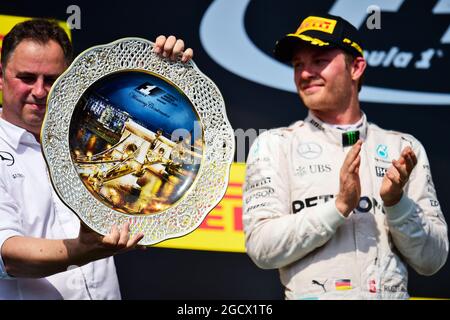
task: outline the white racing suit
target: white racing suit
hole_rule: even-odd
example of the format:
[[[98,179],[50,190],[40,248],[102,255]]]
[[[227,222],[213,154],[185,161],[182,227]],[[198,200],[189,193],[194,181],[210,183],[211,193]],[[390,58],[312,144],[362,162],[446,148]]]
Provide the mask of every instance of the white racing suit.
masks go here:
[[[384,130],[373,124],[368,123],[364,114],[357,129],[363,142],[359,172],[361,184],[361,197],[358,207],[346,218],[339,213],[335,205],[335,196],[339,190],[339,173],[345,157],[351,147],[343,145],[343,131],[332,127],[322,122],[310,113],[304,121],[298,121],[289,127],[270,130],[261,134],[252,146],[248,158],[243,200],[243,219],[247,253],[258,266],[265,269],[279,268],[281,281],[285,288],[285,299],[404,299],[409,297],[407,290],[408,276],[406,262],[422,275],[430,275],[438,271],[445,263],[448,253],[447,226],[437,198],[426,153],[420,142],[410,135]],[[379,193],[384,174],[406,146],[411,146],[417,156],[418,162],[412,173],[399,203],[391,207],[384,207]]]

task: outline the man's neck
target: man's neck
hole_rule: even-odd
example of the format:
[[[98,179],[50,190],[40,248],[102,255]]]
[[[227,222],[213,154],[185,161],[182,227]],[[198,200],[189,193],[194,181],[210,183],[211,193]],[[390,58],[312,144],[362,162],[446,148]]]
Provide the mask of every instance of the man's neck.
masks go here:
[[[362,115],[358,100],[345,107],[341,108],[334,108],[330,110],[311,110],[312,114],[322,121],[329,124],[338,125],[345,125],[357,123],[361,119]]]

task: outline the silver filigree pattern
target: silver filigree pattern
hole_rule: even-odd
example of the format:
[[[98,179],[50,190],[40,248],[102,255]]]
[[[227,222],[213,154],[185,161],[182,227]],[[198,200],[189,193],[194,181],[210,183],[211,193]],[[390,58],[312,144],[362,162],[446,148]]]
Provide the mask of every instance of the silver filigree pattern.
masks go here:
[[[129,221],[131,235],[142,231],[145,235],[140,244],[151,245],[164,240],[185,235],[197,228],[206,216],[221,200],[227,188],[230,167],[234,154],[234,134],[226,115],[224,100],[219,90],[213,82],[198,69],[194,62],[183,63],[178,60],[174,62],[160,57],[153,52],[153,43],[144,39],[136,38],[124,38],[108,44],[94,47],[80,54],[68,69],[55,83],[49,95],[46,117],[43,126],[41,137],[43,151],[49,170],[51,180],[57,193],[66,205],[73,210],[84,223],[96,232],[105,235],[109,232],[113,224],[120,225]],[[165,211],[150,215],[130,215],[112,209],[93,196],[83,184],[74,166],[69,147],[69,129],[74,110],[79,100],[89,87],[97,81],[111,74],[127,71],[147,71],[158,75],[172,83],[183,92],[193,105],[203,127],[204,142],[202,164],[193,184],[178,202]]]

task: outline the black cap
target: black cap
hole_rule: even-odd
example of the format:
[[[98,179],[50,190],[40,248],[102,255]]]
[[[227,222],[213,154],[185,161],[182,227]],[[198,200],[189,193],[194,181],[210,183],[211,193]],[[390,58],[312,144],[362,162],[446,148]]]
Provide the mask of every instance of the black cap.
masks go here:
[[[298,44],[308,44],[322,47],[339,48],[355,56],[363,56],[362,44],[362,40],[358,30],[354,26],[344,19],[338,16],[325,14],[323,15],[317,15],[309,16],[303,20],[295,33],[288,34],[276,43],[274,51],[275,58],[284,62],[291,61],[294,53],[294,50]]]

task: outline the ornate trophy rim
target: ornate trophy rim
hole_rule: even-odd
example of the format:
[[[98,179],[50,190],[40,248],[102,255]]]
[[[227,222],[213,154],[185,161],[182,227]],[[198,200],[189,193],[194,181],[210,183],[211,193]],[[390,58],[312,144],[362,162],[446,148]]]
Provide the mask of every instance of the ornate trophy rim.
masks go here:
[[[58,196],[66,206],[74,212],[85,225],[103,236],[109,233],[113,224],[120,225],[126,222],[130,222],[130,235],[143,232],[144,236],[139,245],[152,245],[162,241],[183,236],[198,228],[206,216],[223,198],[228,184],[230,167],[234,156],[234,134],[226,114],[224,99],[214,82],[201,72],[192,60],[187,63],[165,59],[153,52],[153,43],[145,39],[132,37],[117,40],[107,44],[95,46],[81,53],[55,82],[50,91],[47,101],[47,108],[41,132],[41,143],[43,154],[49,170],[50,179]],[[202,157],[199,170],[192,184],[184,194],[169,208],[150,215],[135,215],[117,211],[96,198],[84,185],[79,176],[70,153],[69,138],[69,130],[74,111],[83,94],[97,82],[117,72],[137,72],[147,73],[160,78],[180,91],[190,102],[201,124],[203,144]]]

